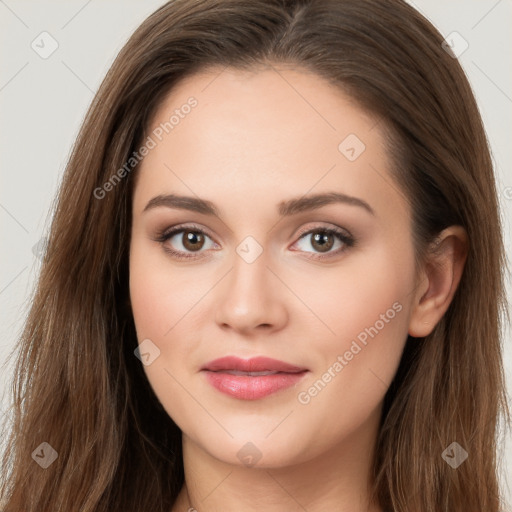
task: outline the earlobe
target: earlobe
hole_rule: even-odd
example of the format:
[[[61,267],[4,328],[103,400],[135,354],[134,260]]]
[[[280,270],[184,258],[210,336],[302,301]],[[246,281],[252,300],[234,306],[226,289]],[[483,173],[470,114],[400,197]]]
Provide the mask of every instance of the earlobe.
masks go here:
[[[468,238],[465,229],[460,226],[450,226],[441,232],[431,253],[427,255],[426,262],[422,271],[422,278],[413,301],[408,334],[414,337],[424,337],[430,334],[446,312],[452,300],[461,279],[468,252]]]

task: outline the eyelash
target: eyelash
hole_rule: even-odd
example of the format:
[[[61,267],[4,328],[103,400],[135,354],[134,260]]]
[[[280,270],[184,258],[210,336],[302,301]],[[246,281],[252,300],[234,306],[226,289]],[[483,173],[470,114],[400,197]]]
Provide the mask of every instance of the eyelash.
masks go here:
[[[317,232],[329,235],[335,235],[338,240],[346,246],[336,251],[323,254],[316,252],[317,256],[306,256],[311,259],[321,260],[339,255],[356,244],[355,238],[338,228],[315,227],[299,233],[298,241],[306,236]],[[166,229],[158,232],[154,240],[160,243],[165,251],[177,259],[182,260],[186,260],[198,257],[193,254],[176,251],[164,245],[170,238],[179,233],[186,231],[190,231],[204,235],[211,238],[205,231],[198,226],[193,225],[182,225],[176,226],[170,229]]]

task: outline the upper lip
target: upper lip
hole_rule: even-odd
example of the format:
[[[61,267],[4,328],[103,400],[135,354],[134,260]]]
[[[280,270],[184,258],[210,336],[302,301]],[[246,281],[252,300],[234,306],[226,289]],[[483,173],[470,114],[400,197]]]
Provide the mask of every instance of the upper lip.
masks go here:
[[[230,370],[249,372],[272,371],[290,373],[298,373],[306,370],[306,368],[297,366],[278,360],[261,356],[248,359],[244,359],[234,356],[227,356],[213,360],[203,366],[201,370],[215,371]]]

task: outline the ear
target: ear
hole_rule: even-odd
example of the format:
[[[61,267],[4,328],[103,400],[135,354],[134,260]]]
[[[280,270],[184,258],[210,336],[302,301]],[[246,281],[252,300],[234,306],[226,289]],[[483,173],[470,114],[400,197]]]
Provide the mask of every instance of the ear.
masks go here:
[[[430,334],[448,309],[459,283],[462,275],[468,252],[468,238],[465,229],[460,226],[450,226],[439,234],[432,249],[426,257],[426,261],[420,273],[418,286],[413,301],[408,333],[414,337],[424,337]]]

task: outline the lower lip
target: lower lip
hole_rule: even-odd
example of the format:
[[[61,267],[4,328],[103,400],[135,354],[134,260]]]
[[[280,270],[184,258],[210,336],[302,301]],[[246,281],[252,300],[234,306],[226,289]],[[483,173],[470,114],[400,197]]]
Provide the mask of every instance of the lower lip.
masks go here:
[[[226,373],[209,371],[205,371],[206,377],[211,385],[220,391],[233,397],[244,400],[255,400],[263,398],[281,390],[291,387],[298,383],[305,375],[306,371],[295,373],[282,373],[260,376],[254,376],[234,375]]]

